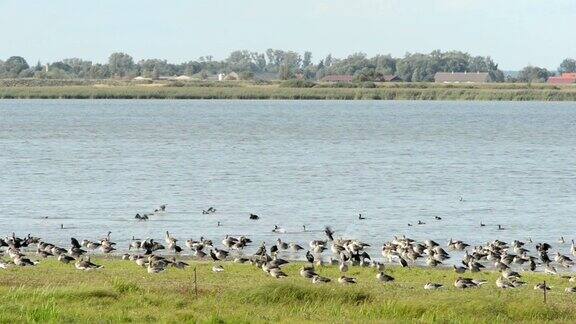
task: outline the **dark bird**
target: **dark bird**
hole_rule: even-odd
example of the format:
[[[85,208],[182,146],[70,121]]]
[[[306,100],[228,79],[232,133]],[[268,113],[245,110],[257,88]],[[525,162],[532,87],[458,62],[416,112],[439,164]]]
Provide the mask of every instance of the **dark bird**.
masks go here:
[[[71,242],[72,248],[79,249],[81,248],[81,246],[77,239],[76,240],[73,236],[71,239]]]
[[[409,227],[414,226],[412,224],[409,223],[407,224]]]
[[[534,247],[540,252],[547,252],[552,246],[550,244],[546,243],[539,243]]]
[[[270,252],[271,254],[276,253],[277,253],[278,249],[277,245],[272,245],[270,248]]]
[[[307,261],[311,263],[314,263],[314,257],[310,251],[307,251],[306,256]]]
[[[547,252],[545,251],[540,251],[540,259],[543,263],[547,264],[551,263],[551,259],[549,257]]]
[[[214,250],[210,250],[210,252],[209,252],[211,257],[213,260],[214,261],[220,261],[216,255],[213,251]]]
[[[435,219],[438,220],[442,220],[442,218],[438,216],[435,216]]]
[[[324,230],[325,233],[329,240],[332,241],[334,240],[333,236],[334,232],[329,226],[326,226]]]
[[[366,218],[361,215],[363,214],[359,214],[358,219],[361,220],[365,220]]]
[[[420,220],[418,220],[418,225],[425,225],[426,223]]]
[[[498,226],[498,230],[504,230],[506,229],[499,224]]]
[[[249,219],[254,220],[258,220],[260,217],[258,215],[254,214],[251,213],[249,217]]]
[[[536,264],[534,260],[532,259],[530,259],[529,263],[529,267],[530,271],[535,271],[536,269]]]
[[[485,225],[481,220],[480,225],[482,227],[486,226]]]
[[[408,263],[407,262],[404,258],[400,257],[399,256],[399,261],[402,267],[408,267]]]

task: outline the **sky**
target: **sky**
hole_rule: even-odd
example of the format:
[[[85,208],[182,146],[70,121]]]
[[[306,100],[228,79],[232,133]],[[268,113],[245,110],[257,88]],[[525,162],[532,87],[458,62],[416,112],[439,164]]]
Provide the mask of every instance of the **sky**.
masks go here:
[[[518,70],[530,64],[555,70],[565,57],[576,57],[576,0],[190,0],[186,1],[112,0],[83,1],[75,0],[0,0],[0,60],[15,55],[23,56],[33,65],[36,61],[51,62],[72,57],[78,57],[96,62],[105,62],[112,51],[121,51],[132,55],[136,61],[145,58],[162,58],[175,63],[197,59],[201,56],[210,55],[217,59],[223,59],[233,50],[244,49],[262,52],[269,48],[313,52],[315,62],[329,54],[339,58],[357,52],[402,56],[407,52],[429,52],[433,50],[460,50],[476,55],[489,55],[497,62],[502,70]]]

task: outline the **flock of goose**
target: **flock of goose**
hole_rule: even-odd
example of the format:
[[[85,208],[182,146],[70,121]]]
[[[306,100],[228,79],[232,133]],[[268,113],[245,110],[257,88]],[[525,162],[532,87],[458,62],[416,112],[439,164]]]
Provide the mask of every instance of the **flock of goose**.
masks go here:
[[[454,283],[455,287],[462,289],[475,288],[484,285],[486,281],[470,278],[476,273],[486,270],[497,271],[501,274],[494,284],[501,289],[516,289],[527,284],[522,278],[522,271],[538,271],[566,279],[566,283],[576,283],[576,276],[569,275],[574,263],[570,256],[553,251],[549,243],[536,243],[532,252],[528,247],[528,243],[516,240],[510,243],[497,240],[478,246],[472,246],[462,241],[450,239],[444,247],[432,240],[418,241],[403,236],[384,243],[380,251],[383,258],[378,261],[369,255],[367,249],[371,245],[356,239],[336,238],[335,233],[330,227],[326,227],[322,238],[310,241],[307,248],[295,242],[285,242],[279,238],[270,247],[264,242],[258,245],[254,253],[248,253],[247,247],[252,246],[252,240],[244,236],[236,237],[225,235],[220,248],[210,240],[202,237],[198,240],[189,239],[185,241],[185,248],[179,244],[179,240],[166,231],[163,243],[150,239],[139,240],[133,237],[126,253],[121,256],[123,260],[132,261],[152,274],[163,272],[169,268],[186,269],[190,264],[176,259],[187,253],[197,260],[210,260],[214,262],[212,269],[215,273],[224,271],[223,262],[247,263],[260,269],[269,276],[280,279],[289,275],[282,268],[291,261],[281,257],[284,253],[297,256],[304,254],[307,262],[301,267],[299,274],[314,284],[330,283],[333,279],[318,274],[315,268],[325,266],[337,266],[342,275],[335,280],[341,284],[356,284],[358,279],[345,275],[351,267],[373,267],[376,271],[376,280],[383,283],[392,282],[396,279],[385,272],[385,264],[394,264],[402,267],[425,266],[431,267],[446,266],[445,261],[454,257],[448,251],[464,255],[457,266],[452,262],[452,269],[460,275]],[[0,268],[34,266],[39,263],[38,259],[53,257],[66,264],[74,264],[76,269],[86,271],[98,269],[103,267],[90,261],[90,255],[118,253],[115,242],[111,241],[111,231],[105,237],[95,240],[79,240],[71,238],[69,247],[58,246],[33,236],[18,237],[14,234],[0,240],[0,247],[7,247],[5,252],[13,262],[0,261]],[[445,284],[428,282],[423,289],[433,290],[442,288]],[[539,282],[533,289],[548,290],[552,288]],[[573,240],[570,249],[572,256],[576,256],[576,246]],[[566,293],[576,293],[576,287],[566,287]],[[562,237],[559,244],[566,242]],[[216,210],[208,209],[207,214]],[[35,251],[37,258],[31,256]],[[471,277],[464,277],[469,272]]]

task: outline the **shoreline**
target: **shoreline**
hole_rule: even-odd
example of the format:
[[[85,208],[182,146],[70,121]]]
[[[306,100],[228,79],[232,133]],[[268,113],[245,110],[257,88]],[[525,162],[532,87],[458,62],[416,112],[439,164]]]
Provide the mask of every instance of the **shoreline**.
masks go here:
[[[242,83],[234,84],[225,84],[211,83],[203,84],[194,83],[185,85],[161,84],[155,86],[126,84],[118,85],[65,85],[59,86],[47,85],[21,86],[0,86],[0,99],[140,99],[179,100],[337,100],[342,101],[369,100],[434,101],[532,101],[555,102],[576,102],[576,87],[568,86],[559,87],[546,85],[492,84],[475,85],[465,84],[410,84],[382,84],[375,87],[361,87],[357,85],[350,85],[341,87],[324,85],[306,88],[286,87],[281,84],[259,85]]]

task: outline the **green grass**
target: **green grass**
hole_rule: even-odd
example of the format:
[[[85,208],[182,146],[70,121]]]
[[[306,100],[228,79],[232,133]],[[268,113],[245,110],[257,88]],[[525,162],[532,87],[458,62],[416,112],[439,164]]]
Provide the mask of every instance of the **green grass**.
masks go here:
[[[561,86],[514,84],[457,85],[453,84],[415,83],[390,83],[380,84],[375,88],[363,88],[356,84],[347,84],[342,87],[334,85],[318,84],[311,88],[303,88],[287,87],[281,84],[260,85],[244,82],[232,83],[202,82],[182,83],[166,83],[151,85],[139,85],[119,82],[115,84],[96,85],[30,86],[17,85],[13,86],[0,85],[0,98],[9,99],[268,99],[291,100],[303,99],[310,100],[479,100],[506,101],[576,101],[576,86]]]
[[[198,295],[194,290],[192,269],[183,270],[171,269],[161,274],[151,275],[132,262],[107,259],[98,259],[106,268],[91,272],[82,272],[53,260],[47,260],[32,268],[12,268],[0,271],[0,322],[267,322],[409,322],[413,321],[453,323],[472,322],[494,323],[499,322],[576,322],[576,297],[562,292],[569,282],[565,279],[537,274],[525,274],[524,279],[530,284],[516,290],[500,291],[494,285],[496,273],[481,273],[471,276],[480,279],[488,279],[489,283],[479,289],[459,291],[452,284],[457,275],[450,270],[417,268],[413,269],[391,268],[386,271],[397,279],[395,283],[383,284],[376,281],[374,268],[352,268],[347,274],[358,278],[358,285],[342,286],[335,282],[325,285],[314,285],[298,275],[300,264],[289,264],[286,268],[289,277],[278,280],[249,265],[224,263],[225,271],[221,273],[211,273],[211,263],[194,263],[198,277]],[[532,285],[545,279],[553,288],[548,297],[548,303],[544,305],[542,293],[534,290]],[[445,289],[437,291],[425,291],[422,287],[428,281],[445,283]],[[337,267],[324,267],[317,270],[323,275],[336,279],[339,275]]]

